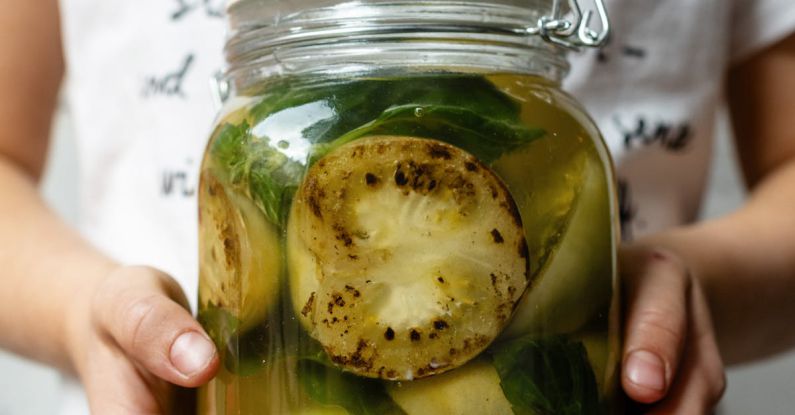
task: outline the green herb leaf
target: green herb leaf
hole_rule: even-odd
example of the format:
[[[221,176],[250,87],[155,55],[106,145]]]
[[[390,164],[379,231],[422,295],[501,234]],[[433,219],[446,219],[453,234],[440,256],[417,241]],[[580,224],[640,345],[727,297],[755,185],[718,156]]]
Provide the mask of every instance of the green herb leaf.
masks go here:
[[[225,309],[211,304],[199,311],[197,319],[202,326],[213,341],[218,349],[224,349],[226,346],[231,335],[237,332],[239,325],[239,320]]]
[[[588,360],[586,350],[581,342],[571,342],[562,337],[557,337],[540,340],[529,337],[523,337],[495,347],[492,351],[493,362],[501,379],[501,385],[506,397],[511,403],[517,415],[590,415],[604,413],[599,401],[596,379]]]
[[[299,360],[297,369],[299,379],[308,395],[316,402],[323,405],[333,405],[342,407],[352,415],[377,415],[404,414],[387,393],[383,385],[377,380],[359,377],[342,371],[331,364],[326,357],[325,353],[321,351],[316,355]]]
[[[199,312],[197,319],[215,344],[218,351],[223,356],[222,361],[229,371],[236,374],[238,370],[237,359],[238,351],[237,340],[240,321],[227,310],[221,307],[210,304]]]
[[[390,107],[377,119],[357,129],[350,132],[331,143],[317,146],[313,159],[319,158],[338,147],[367,135],[402,135],[431,138],[449,143],[476,155],[482,162],[489,164],[504,154],[529,143],[545,134],[544,130],[527,128],[519,122],[487,117],[467,108],[445,105],[432,105],[426,106],[413,104]]]
[[[267,331],[260,327],[240,333],[240,321],[227,310],[211,304],[199,312],[197,319],[215,344],[225,368],[231,373],[247,376],[256,373],[265,366],[265,356],[268,356],[268,350],[269,342],[267,338]]]
[[[452,106],[470,111],[488,118],[519,122],[519,104],[481,76],[456,74],[434,74],[436,75],[408,77],[400,79],[370,79],[314,85],[305,85],[290,79],[272,83],[265,88],[261,101],[251,109],[252,122],[257,125],[275,113],[294,110],[301,111],[307,103],[322,103],[337,116],[319,121],[309,127],[302,127],[300,132],[310,143],[323,143],[333,141],[349,132],[375,120],[391,107],[412,104],[423,106]]]
[[[222,176],[233,185],[245,189],[270,222],[278,226],[284,223],[286,212],[285,206],[289,203],[303,175],[304,169],[303,165],[291,160],[284,154],[272,146],[269,139],[257,137],[251,134],[249,124],[245,121],[239,125],[223,124],[219,129],[211,151],[215,163],[221,167]]]

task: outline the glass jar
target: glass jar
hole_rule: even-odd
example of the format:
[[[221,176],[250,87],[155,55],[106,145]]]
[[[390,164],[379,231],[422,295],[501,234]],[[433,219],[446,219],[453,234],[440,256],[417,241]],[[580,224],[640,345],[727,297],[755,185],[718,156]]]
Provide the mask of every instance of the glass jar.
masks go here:
[[[218,347],[222,363],[219,375],[198,393],[201,414],[593,414],[618,412],[617,361],[619,349],[616,208],[611,161],[599,132],[582,108],[559,87],[567,69],[566,48],[600,44],[609,28],[600,1],[601,35],[588,27],[591,14],[550,1],[272,1],[236,0],[228,8],[232,33],[226,49],[229,66],[221,87],[226,102],[206,150],[201,173],[199,318]]]

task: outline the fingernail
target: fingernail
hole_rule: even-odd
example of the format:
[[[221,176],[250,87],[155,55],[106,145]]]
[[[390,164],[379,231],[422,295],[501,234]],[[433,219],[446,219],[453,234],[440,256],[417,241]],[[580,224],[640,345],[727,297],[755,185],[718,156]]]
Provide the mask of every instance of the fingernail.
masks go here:
[[[170,358],[173,365],[185,376],[190,377],[204,369],[208,365],[215,355],[215,349],[213,343],[201,334],[191,331],[181,335],[173,342],[170,352]]]
[[[661,358],[655,354],[644,350],[640,350],[631,353],[627,359],[625,369],[628,377],[631,382],[639,386],[656,391],[664,391],[666,386],[665,375],[665,367]]]

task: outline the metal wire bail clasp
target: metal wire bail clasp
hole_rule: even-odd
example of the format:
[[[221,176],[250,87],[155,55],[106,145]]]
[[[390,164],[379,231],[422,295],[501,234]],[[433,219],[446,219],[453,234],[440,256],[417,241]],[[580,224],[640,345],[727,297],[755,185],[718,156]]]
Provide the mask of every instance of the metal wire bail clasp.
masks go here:
[[[223,71],[219,71],[214,74],[210,80],[210,90],[212,97],[214,106],[216,111],[220,111],[223,106],[231,96],[231,86]]]
[[[561,17],[560,8],[560,0],[554,0],[551,16],[544,16],[539,19],[536,26],[528,29],[528,34],[538,34],[547,41],[564,47],[577,50],[581,47],[600,47],[604,45],[610,33],[610,23],[603,0],[593,0],[600,20],[600,28],[598,32],[590,26],[594,11],[590,9],[583,12],[578,0],[568,0],[571,13],[572,20]]]

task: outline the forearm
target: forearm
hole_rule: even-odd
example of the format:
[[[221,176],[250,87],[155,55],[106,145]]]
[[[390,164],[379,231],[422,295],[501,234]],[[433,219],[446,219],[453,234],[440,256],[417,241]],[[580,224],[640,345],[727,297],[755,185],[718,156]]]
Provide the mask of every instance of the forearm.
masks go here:
[[[722,355],[727,363],[739,363],[782,351],[795,345],[795,330],[792,325],[792,318],[795,314],[795,200],[795,161],[791,161],[777,169],[756,186],[747,204],[735,213],[723,218],[678,229],[649,237],[639,243],[660,246],[674,251],[685,260],[693,274],[705,288],[710,305]]]
[[[49,209],[39,196],[33,179],[14,163],[0,155],[0,238],[0,280],[2,284],[0,291],[0,346],[27,357],[69,371],[74,371],[69,353],[72,341],[69,337],[70,329],[75,325],[74,316],[86,314],[75,312],[79,308],[88,306],[88,296],[94,286],[113,266],[112,262],[91,247]]]

